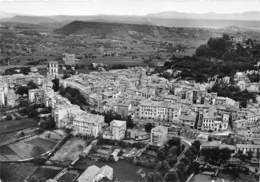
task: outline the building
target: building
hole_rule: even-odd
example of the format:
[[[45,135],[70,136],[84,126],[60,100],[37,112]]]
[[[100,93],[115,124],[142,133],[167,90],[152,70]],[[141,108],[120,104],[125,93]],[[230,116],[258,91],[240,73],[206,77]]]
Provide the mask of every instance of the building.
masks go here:
[[[65,65],[71,65],[71,66],[76,64],[77,59],[76,58],[75,54],[64,53],[63,56],[63,58],[62,59]]]
[[[95,165],[91,165],[93,166],[90,166],[81,174],[77,180],[77,182],[98,182],[105,178],[111,181],[113,180],[113,168],[109,167],[111,166],[106,165],[100,168]]]
[[[73,121],[73,134],[76,135],[91,136],[98,137],[101,132],[102,132],[102,128],[104,124],[104,116],[92,114],[84,112],[83,112],[75,117]]]
[[[112,139],[115,140],[120,140],[124,139],[126,130],[126,121],[117,120],[113,120],[112,122],[111,120],[110,127],[112,134]]]
[[[139,109],[139,118],[142,119],[153,119],[163,121],[177,121],[181,113],[181,107],[178,107],[178,105],[174,105],[169,102],[162,101],[158,101],[147,100],[140,102]]]
[[[58,70],[59,67],[58,62],[54,61],[50,62],[48,64],[48,75],[52,77],[58,77],[58,72],[59,68]]]
[[[43,104],[44,102],[44,90],[40,89],[30,89],[28,93],[29,94],[28,97],[29,103],[38,104]]]
[[[93,166],[90,166],[81,174],[77,180],[77,182],[95,182],[95,178],[98,173],[99,173],[100,169],[100,168],[95,165],[91,165]]]
[[[253,156],[256,157],[258,156],[259,158],[260,154],[260,145],[246,144],[236,144],[236,152],[240,151],[244,154],[248,154],[246,153],[250,151],[251,153],[252,151]]]
[[[18,96],[13,89],[9,89],[8,93],[6,97],[6,105],[9,107],[14,107],[18,105],[17,99],[18,101]]]
[[[152,145],[161,146],[165,144],[167,142],[168,128],[163,126],[158,126],[154,128],[151,131],[150,138],[150,142]]]
[[[0,107],[3,106],[5,106],[5,97],[4,88],[0,87]]]

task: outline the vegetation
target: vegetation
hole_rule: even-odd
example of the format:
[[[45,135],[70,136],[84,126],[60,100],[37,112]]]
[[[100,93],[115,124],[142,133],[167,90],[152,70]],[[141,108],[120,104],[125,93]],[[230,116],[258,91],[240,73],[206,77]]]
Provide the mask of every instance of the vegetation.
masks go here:
[[[4,73],[4,75],[7,75],[20,74],[28,75],[30,71],[30,67],[14,67],[12,68],[6,69]]]
[[[146,124],[145,125],[145,131],[148,133],[150,133],[152,128],[154,128],[154,125],[152,123],[148,123]]]
[[[203,156],[205,161],[211,164],[215,165],[219,165],[223,164],[228,160],[229,160],[233,151],[227,148],[220,149],[217,147],[215,148],[209,148],[211,149],[206,148],[201,150],[201,156]]]
[[[254,93],[249,92],[246,90],[242,91],[241,92],[239,88],[235,86],[229,85],[222,83],[215,83],[213,87],[208,91],[210,92],[214,92],[218,93],[218,96],[227,97],[228,97],[235,100],[239,102],[241,107],[247,107],[248,102],[251,100],[254,102],[256,102],[256,94]]]
[[[23,95],[25,94],[28,95],[28,91],[31,89],[36,89],[39,87],[32,81],[31,81],[26,85],[28,86],[19,86],[16,91],[16,94]]]
[[[55,122],[53,118],[52,117],[48,117],[48,118],[43,119],[39,122],[39,126],[43,129],[46,130],[55,128]]]
[[[243,48],[240,44],[234,45],[228,35],[224,34],[221,38],[210,38],[206,45],[202,45],[196,50],[196,54],[191,57],[185,56],[187,57],[180,58],[173,56],[170,62],[166,62],[163,68],[156,69],[163,76],[164,70],[169,69],[174,69],[182,71],[179,76],[183,79],[192,79],[198,82],[205,82],[217,74],[219,77],[228,76],[232,76],[235,72],[240,71],[252,70],[256,69],[255,65],[260,58],[260,53],[259,49],[260,45],[255,45],[251,48]],[[236,46],[236,48],[233,47]]]
[[[84,96],[76,89],[70,87],[64,88],[62,86],[59,90],[59,93],[64,97],[65,97],[73,104],[79,105],[81,107],[88,105],[88,104]]]

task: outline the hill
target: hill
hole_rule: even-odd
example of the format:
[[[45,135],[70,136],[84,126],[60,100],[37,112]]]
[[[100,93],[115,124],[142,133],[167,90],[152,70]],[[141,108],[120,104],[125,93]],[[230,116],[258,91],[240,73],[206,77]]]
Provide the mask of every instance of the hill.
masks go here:
[[[251,29],[256,30],[260,30],[260,12],[249,12],[233,14],[218,14],[214,13],[198,14],[191,13],[171,12],[161,12],[163,13],[150,14],[143,16],[111,15],[104,15],[82,16],[68,16],[64,15],[50,16],[23,16],[19,15],[13,16],[2,17],[0,12],[0,22],[16,22],[32,24],[48,24],[48,26],[55,27],[55,24],[64,25],[70,22],[75,21],[102,22],[107,23],[114,23],[137,24],[154,25],[158,26],[177,27],[194,27],[217,28],[224,28],[230,26],[235,26],[243,28]]]
[[[150,40],[163,40],[167,41],[179,39],[186,39],[191,38],[206,39],[212,35],[212,31],[204,29],[194,28],[173,28],[160,26],[146,25],[130,24],[110,23],[92,22],[74,21],[54,31],[59,34],[70,35],[80,35],[85,34],[89,36],[96,36],[100,38],[119,38],[128,39],[145,40],[149,41]]]

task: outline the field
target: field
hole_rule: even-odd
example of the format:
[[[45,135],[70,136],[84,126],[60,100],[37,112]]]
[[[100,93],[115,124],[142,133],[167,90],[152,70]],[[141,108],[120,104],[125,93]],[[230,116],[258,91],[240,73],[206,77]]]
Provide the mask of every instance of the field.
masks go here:
[[[5,182],[22,182],[27,176],[32,174],[33,172],[37,167],[32,164],[28,163],[21,163],[17,164],[13,163],[0,163],[0,178]]]
[[[60,148],[50,160],[53,161],[57,161],[62,162],[68,164],[76,159],[79,155],[84,149],[86,146],[86,141],[83,140],[78,138],[71,138]]]
[[[37,121],[35,119],[29,118],[25,118],[23,119],[7,121],[0,122],[0,135],[6,134],[9,133],[16,131],[18,131],[26,128],[35,127],[37,126]]]
[[[27,159],[29,158],[36,157],[46,152],[51,150],[61,139],[61,136],[58,136],[56,133],[52,132],[46,132],[38,136],[36,136],[7,145],[1,146],[0,149],[0,160],[6,161]]]
[[[66,173],[58,179],[58,182],[72,182],[76,177],[77,179],[78,174],[79,175],[77,171],[69,171]]]
[[[43,166],[39,168],[33,173],[34,174],[30,176],[27,181],[30,182],[46,182],[46,180],[50,179],[56,176],[62,169],[57,167],[53,167]]]

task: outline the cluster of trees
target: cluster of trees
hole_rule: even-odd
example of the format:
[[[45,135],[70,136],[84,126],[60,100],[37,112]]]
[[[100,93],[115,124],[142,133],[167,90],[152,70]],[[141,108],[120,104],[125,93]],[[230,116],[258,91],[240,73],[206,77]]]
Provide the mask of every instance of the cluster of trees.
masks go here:
[[[168,79],[168,75],[163,74],[165,70],[169,69],[173,69],[181,71],[181,73],[177,76],[183,79],[189,80],[194,80],[198,82],[206,82],[211,78],[217,75],[220,77],[228,76],[232,76],[238,71],[240,71],[253,70],[257,68],[255,66],[256,62],[255,60],[249,61],[241,61],[237,60],[235,61],[229,60],[227,61],[223,60],[219,60],[212,58],[194,56],[190,57],[186,56],[187,57],[180,58],[173,56],[170,61],[166,62],[162,68],[157,68],[157,72],[161,73],[160,74]]]
[[[140,149],[141,148],[145,147],[146,144],[144,143],[139,143],[141,142],[135,143],[129,143],[122,141],[114,140],[99,138],[97,144],[98,145],[102,145],[106,144],[108,145],[112,145],[116,146],[117,145],[123,148],[129,148],[131,147]]]
[[[54,120],[51,116],[40,120],[39,124],[40,128],[44,129],[42,130],[47,130],[55,128],[55,124],[56,125]]]
[[[221,148],[216,147],[214,148],[206,148],[202,149],[200,154],[204,157],[204,161],[205,161],[211,164],[215,165],[219,165],[223,164],[228,160],[229,160],[233,151],[227,148],[219,149]]]
[[[28,75],[30,71],[30,67],[15,67],[7,69],[6,69],[4,73],[4,75],[11,75],[21,73],[25,75]],[[17,71],[18,70],[20,71]]]
[[[60,83],[58,78],[56,78],[52,80],[53,85],[53,89],[56,93],[60,88],[60,84],[59,86]]]
[[[130,115],[126,117],[124,117],[117,113],[111,110],[109,111],[104,113],[100,113],[96,111],[89,111],[93,114],[99,114],[104,116],[105,123],[110,124],[111,121],[116,120],[126,120],[127,128],[133,128],[135,126],[132,118]]]
[[[248,75],[249,80],[252,82],[259,82],[260,80],[260,75],[258,74],[250,74],[252,75]]]
[[[36,89],[39,87],[32,81],[31,81],[25,86],[19,86],[16,91],[16,94],[23,95],[25,94],[28,95],[28,91],[31,89]]]
[[[256,102],[256,94],[251,92],[249,92],[246,90],[242,91],[241,92],[239,88],[235,86],[229,85],[222,83],[215,83],[211,89],[210,88],[209,92],[214,92],[218,93],[218,96],[227,97],[228,97],[237,101],[240,103],[240,106],[245,108],[250,100],[254,102]]]
[[[154,124],[150,123],[146,123],[148,124],[145,124],[145,131],[148,133],[150,133],[153,127],[154,128],[155,127]]]
[[[230,61],[228,60],[237,61],[244,61],[251,60],[255,57],[260,57],[260,51],[256,48],[259,48],[253,44],[251,39],[245,42],[249,45],[247,46],[249,47],[245,48],[239,43],[238,42],[235,46],[228,34],[223,34],[223,36],[222,37],[214,38],[210,38],[207,43],[208,44],[202,45],[196,50],[196,56],[209,57],[213,57],[215,58]]]
[[[252,70],[256,69],[255,65],[260,58],[260,45],[256,45],[252,48],[244,48],[240,45],[236,45],[237,49],[234,49],[234,45],[232,45],[232,41],[228,35],[224,34],[221,38],[210,38],[206,45],[202,45],[196,50],[196,54],[192,56],[179,57],[173,56],[170,61],[166,62],[162,68],[157,68],[157,72],[161,73],[161,76],[165,76],[163,72],[168,69],[173,69],[180,70],[181,74],[177,76],[183,79],[190,79],[194,80],[198,82],[207,82],[211,78],[216,75],[220,77],[227,76],[232,76],[235,72],[240,71]],[[167,76],[166,78],[169,78],[168,74]]]
[[[173,170],[167,172],[164,176],[164,181],[168,182],[173,181],[179,182],[181,181],[185,181],[190,174],[194,172],[198,169],[198,167],[194,161],[199,154],[200,152],[200,142],[198,141],[194,141],[190,147],[185,151],[183,156],[179,162],[175,164]]]
[[[78,90],[70,87],[66,87],[66,88],[61,87],[60,89],[59,87],[59,92],[62,96],[67,98],[72,104],[79,105],[81,107],[88,105],[88,104],[84,96],[82,95],[81,94]]]
[[[20,111],[21,114],[24,115],[29,115],[27,116],[31,118],[35,118],[37,117],[41,114],[46,114],[51,113],[51,108],[42,108],[41,109],[42,105],[27,105],[27,107],[26,107],[21,110]]]

